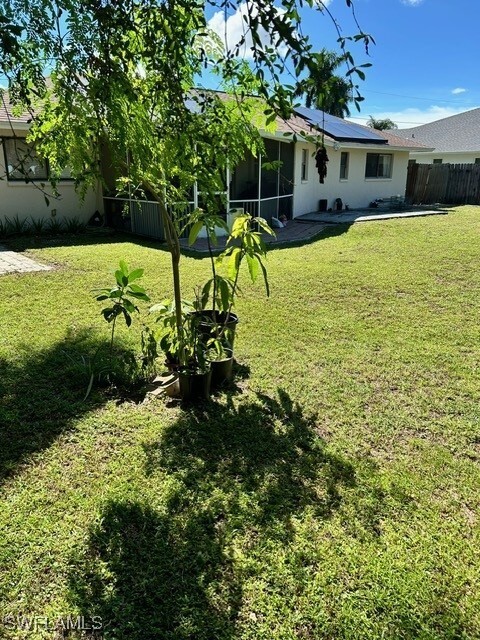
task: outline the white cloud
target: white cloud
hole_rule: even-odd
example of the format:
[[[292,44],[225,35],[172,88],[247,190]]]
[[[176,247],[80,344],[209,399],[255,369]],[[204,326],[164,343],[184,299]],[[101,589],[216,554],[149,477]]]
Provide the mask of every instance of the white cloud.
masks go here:
[[[420,5],[423,1],[424,0],[402,0],[403,4],[405,4],[409,6],[416,6]]]
[[[237,8],[235,12],[227,17],[226,22],[223,10],[216,12],[208,22],[208,28],[218,36],[224,45],[224,50],[234,52],[244,36],[246,42],[240,47],[238,55],[246,59],[252,59],[253,55],[252,51],[253,43],[251,35],[246,19],[248,19],[248,10],[246,2],[242,2]],[[266,30],[261,27],[258,32],[262,45],[266,46],[270,45],[275,46]],[[332,0],[317,0],[317,4],[318,8],[327,7],[331,4]],[[251,16],[255,18],[257,11],[254,4],[251,8]],[[286,52],[285,46],[279,49],[279,55],[284,55]],[[277,8],[276,10],[279,15],[285,14],[285,9]]]
[[[244,37],[245,41],[239,50],[239,56],[248,59],[253,59],[253,42],[246,19],[249,17],[247,3],[241,3],[235,12],[227,17],[226,23],[223,11],[216,12],[208,22],[208,28],[218,35],[224,45],[224,50],[234,52]],[[257,33],[263,45],[271,45],[271,39],[266,31],[261,27]],[[256,9],[253,7],[252,17],[255,17]],[[277,9],[278,13],[285,13],[285,10]]]
[[[375,119],[384,119],[388,118],[397,124],[399,129],[411,128],[419,125],[424,124],[445,118],[466,111],[465,107],[460,108],[444,107],[433,105],[425,109],[412,108],[396,111],[368,111]],[[364,125],[369,118],[362,115],[362,119],[351,118],[353,121],[360,122]],[[471,109],[476,108],[472,105]]]
[[[467,89],[459,87],[454,89],[450,92],[455,95],[456,95],[464,93],[468,90]]]

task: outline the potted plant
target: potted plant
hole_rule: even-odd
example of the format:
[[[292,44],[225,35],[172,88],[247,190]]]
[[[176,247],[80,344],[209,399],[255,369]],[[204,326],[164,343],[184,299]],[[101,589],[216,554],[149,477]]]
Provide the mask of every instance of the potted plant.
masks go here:
[[[211,362],[207,356],[207,349],[199,330],[199,323],[200,319],[194,312],[194,306],[186,301],[182,301],[181,315],[182,319],[182,339],[178,335],[177,314],[174,302],[170,300],[166,300],[154,306],[149,311],[158,313],[157,322],[161,325],[158,342],[167,359],[167,365],[177,373],[179,381],[180,395],[183,401],[188,402],[209,398],[212,372],[211,367]]]
[[[245,212],[236,217],[230,231],[225,221],[220,216],[209,214],[201,210],[196,210],[189,236],[189,245],[193,245],[202,229],[205,229],[209,254],[212,276],[202,287],[196,303],[197,314],[200,318],[200,330],[207,339],[217,339],[223,342],[223,346],[233,351],[236,326],[239,320],[233,309],[239,290],[239,276],[242,263],[246,260],[251,280],[254,284],[260,272],[263,276],[268,297],[270,292],[266,267],[264,263],[266,256],[266,246],[262,236],[262,231],[274,236],[275,234],[266,221],[260,217],[255,218]],[[224,229],[228,234],[225,249],[218,257],[214,257],[213,250],[218,244],[217,229]],[[227,268],[227,276],[220,275],[218,268],[225,264]]]
[[[233,368],[234,360],[233,351],[230,347],[226,346],[220,341],[216,341],[218,346],[209,350],[208,355],[211,362],[211,369],[212,373],[211,380],[211,384],[213,388],[219,387],[232,380],[233,374]]]

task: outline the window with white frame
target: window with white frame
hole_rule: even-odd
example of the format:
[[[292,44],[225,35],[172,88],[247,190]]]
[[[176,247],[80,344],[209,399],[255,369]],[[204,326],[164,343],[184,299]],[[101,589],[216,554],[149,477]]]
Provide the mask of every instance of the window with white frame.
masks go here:
[[[302,149],[301,164],[301,180],[303,181],[307,181],[308,179],[308,149]]]
[[[348,178],[349,164],[349,152],[341,152],[340,163],[340,180],[347,180]]]
[[[7,180],[12,182],[45,181],[52,177],[53,173],[48,161],[40,159],[35,150],[35,146],[31,143],[27,143],[25,139],[13,138],[4,138],[1,142],[3,146]],[[55,176],[57,180],[66,181],[73,181],[70,169],[68,166]]]
[[[433,164],[441,164],[443,163],[443,159],[439,158],[435,158],[434,160],[433,158]]]
[[[392,178],[393,158],[393,154],[367,153],[366,156],[366,161],[365,178],[377,179],[386,178]]]
[[[26,141],[16,138],[5,138],[3,142],[7,179],[10,181],[20,181],[47,180],[48,176],[48,170],[46,162],[41,160],[35,152],[34,146],[25,142]]]

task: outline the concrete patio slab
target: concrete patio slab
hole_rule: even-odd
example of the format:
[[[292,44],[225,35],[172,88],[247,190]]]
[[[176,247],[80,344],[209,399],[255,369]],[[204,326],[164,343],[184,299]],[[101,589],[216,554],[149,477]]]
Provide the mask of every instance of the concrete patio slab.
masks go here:
[[[26,273],[40,271],[46,271],[51,270],[51,266],[43,265],[20,253],[13,252],[0,244],[0,275],[4,275],[10,273]]]
[[[381,212],[373,213],[371,209],[367,211],[354,211],[335,213],[311,212],[297,217],[295,221],[306,223],[317,222],[331,224],[352,224],[358,222],[376,221],[390,219],[415,217],[445,214],[445,210],[413,210],[398,212]]]

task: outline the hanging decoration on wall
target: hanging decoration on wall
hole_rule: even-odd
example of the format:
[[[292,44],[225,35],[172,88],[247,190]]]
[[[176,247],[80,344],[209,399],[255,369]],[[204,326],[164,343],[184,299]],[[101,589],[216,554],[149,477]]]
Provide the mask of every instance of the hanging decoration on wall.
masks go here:
[[[327,164],[329,160],[326,149],[323,145],[321,146],[316,153],[315,158],[316,166],[318,171],[319,177],[320,184],[324,184],[324,180],[327,175]]]

